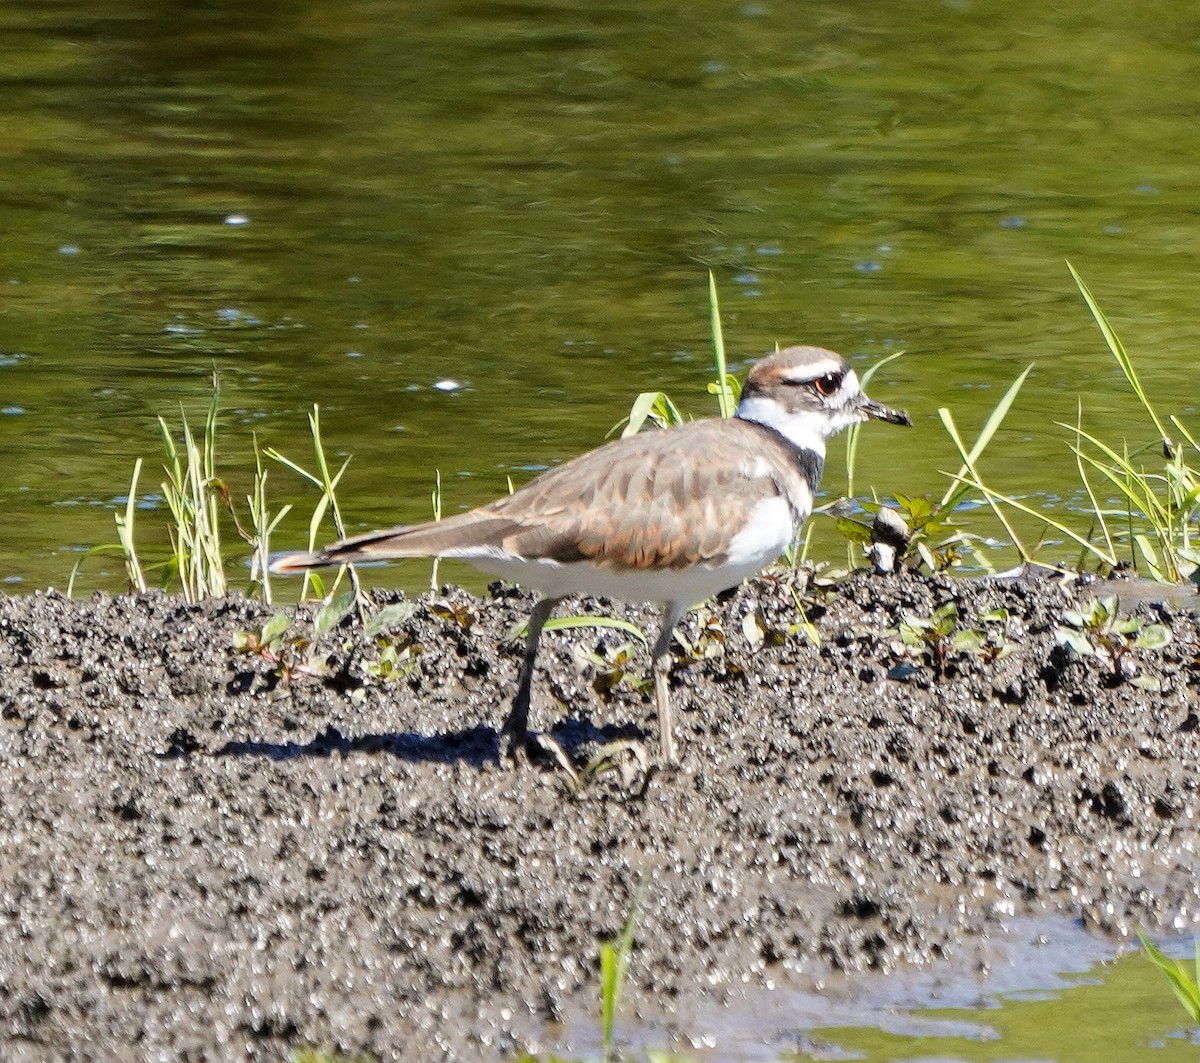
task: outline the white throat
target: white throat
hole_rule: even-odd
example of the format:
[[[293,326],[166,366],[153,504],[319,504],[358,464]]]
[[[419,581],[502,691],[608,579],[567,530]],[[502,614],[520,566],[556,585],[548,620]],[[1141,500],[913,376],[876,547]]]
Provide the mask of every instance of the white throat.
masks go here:
[[[740,402],[736,414],[739,418],[761,424],[778,432],[799,449],[811,452],[823,459],[825,455],[825,439],[845,426],[841,424],[834,425],[832,419],[826,413],[815,411],[789,412],[774,399],[760,395],[745,398]],[[855,419],[847,419],[846,424],[854,423]]]

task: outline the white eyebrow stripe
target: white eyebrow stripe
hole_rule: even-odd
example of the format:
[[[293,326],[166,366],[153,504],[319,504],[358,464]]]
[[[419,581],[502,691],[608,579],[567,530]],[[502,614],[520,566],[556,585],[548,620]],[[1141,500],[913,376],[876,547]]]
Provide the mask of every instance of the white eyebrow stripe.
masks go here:
[[[842,364],[833,360],[823,360],[802,366],[792,367],[781,374],[782,379],[792,383],[801,383],[815,380],[829,374],[840,374],[844,371]],[[854,371],[847,370],[848,375]]]

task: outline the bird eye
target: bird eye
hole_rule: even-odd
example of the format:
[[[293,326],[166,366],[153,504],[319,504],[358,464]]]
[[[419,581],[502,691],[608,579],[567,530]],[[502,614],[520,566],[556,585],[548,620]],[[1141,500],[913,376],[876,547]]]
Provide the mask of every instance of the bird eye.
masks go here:
[[[835,373],[829,373],[811,382],[812,386],[816,393],[823,397],[827,397],[837,390],[840,385],[842,380],[842,375]]]

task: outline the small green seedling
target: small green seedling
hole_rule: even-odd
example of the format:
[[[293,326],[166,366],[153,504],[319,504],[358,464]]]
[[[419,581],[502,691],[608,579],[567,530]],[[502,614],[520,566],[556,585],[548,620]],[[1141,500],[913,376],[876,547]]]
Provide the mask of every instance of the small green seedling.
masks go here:
[[[649,676],[639,679],[633,667],[636,641],[644,647],[649,647],[649,640],[641,628],[629,621],[602,615],[578,614],[549,619],[543,630],[549,632],[582,629],[597,629],[621,632],[631,637],[610,648],[601,643],[595,651],[580,647],[575,651],[581,660],[595,669],[594,688],[599,695],[606,696],[627,680],[635,690],[644,690],[651,682]],[[511,641],[523,638],[527,630],[527,622],[522,621],[509,632],[507,638]]]
[[[893,632],[901,637],[900,651],[912,661],[929,666],[940,676],[956,658],[968,655],[978,656],[989,662],[1002,659],[1012,653],[1012,646],[1005,637],[1005,626],[1010,616],[1005,608],[992,609],[978,618],[980,627],[967,626],[960,622],[958,603],[948,602],[938,607],[927,619],[907,613]],[[912,663],[897,666],[889,672],[889,678],[904,679],[913,674]]]
[[[615,1019],[626,976],[628,964],[634,941],[637,912],[636,900],[616,941],[603,943],[600,950],[602,1062],[607,1063],[613,1059],[614,1031]]]
[[[711,609],[704,609],[698,613],[697,633],[694,639],[689,639],[683,634],[682,625],[675,632],[675,639],[683,650],[681,660],[688,663],[717,658],[725,654],[728,641],[727,635],[716,612]],[[751,642],[753,649],[756,643]],[[746,636],[751,639],[751,635]]]
[[[364,660],[362,666],[364,675],[369,679],[385,682],[406,678],[415,670],[422,648],[413,637],[399,628],[416,613],[416,603],[406,600],[386,606],[368,618],[364,626],[364,636],[374,640],[379,655],[373,659]]]
[[[1115,595],[1100,599],[1092,599],[1081,609],[1064,611],[1063,624],[1055,629],[1055,641],[1081,657],[1096,656],[1107,664],[1114,680],[1119,681],[1126,678],[1126,658],[1131,651],[1160,649],[1171,641],[1171,632],[1165,625],[1148,623],[1139,617],[1119,617],[1119,598]],[[1131,679],[1134,684],[1148,690],[1157,690],[1160,686],[1157,678],[1138,674]]]
[[[417,665],[417,658],[421,651],[420,645],[403,637],[385,637],[377,642],[378,655],[374,658],[362,661],[363,674],[369,679],[384,682],[395,681],[412,675]]]
[[[234,636],[234,649],[241,653],[256,654],[274,663],[278,662],[283,644],[283,637],[291,623],[291,618],[286,614],[281,612],[275,614],[256,631],[239,631]]]
[[[600,981],[601,1063],[609,1063],[630,1057],[616,1051],[614,1034],[616,1017],[634,943],[635,928],[641,890],[635,893],[632,907],[622,930],[616,939],[602,944],[600,951]],[[647,1063],[685,1063],[688,1057],[656,1049],[643,1049],[643,1056]],[[516,1063],[575,1063],[566,1057],[555,1054],[539,1057],[521,1052],[516,1058]]]
[[[752,650],[756,651],[763,646],[777,646],[785,644],[791,636],[798,634],[815,645],[820,641],[815,628],[807,619],[801,602],[797,598],[796,607],[802,619],[785,627],[778,627],[770,624],[759,608],[749,610],[742,619],[741,626],[743,635]],[[717,627],[717,621],[714,615],[711,625]]]
[[[593,675],[592,686],[597,694],[605,698],[627,681],[635,690],[643,689],[650,683],[648,679],[641,678],[635,664],[636,652],[632,642],[624,641],[610,647],[602,640],[593,650],[580,646],[574,651],[581,662],[591,667]]]
[[[282,683],[288,684],[296,674],[323,675],[322,663],[310,655],[311,640],[298,633],[288,634],[292,620],[286,613],[275,613],[259,630],[248,630],[237,632],[233,640],[234,649],[238,652],[259,657],[271,665],[275,674]]]
[[[295,631],[290,637],[286,637],[293,620],[285,613],[276,613],[257,631],[241,631],[234,636],[234,648],[239,652],[260,656],[274,667],[281,680],[287,682],[297,674],[321,677],[328,675],[328,653],[316,653],[316,646],[320,639],[334,629],[355,606],[354,591],[348,591],[322,606],[314,618],[312,636]]]
[[[478,612],[468,604],[461,602],[452,602],[448,600],[439,600],[429,604],[429,612],[433,615],[455,625],[464,631],[470,630],[478,619]]]

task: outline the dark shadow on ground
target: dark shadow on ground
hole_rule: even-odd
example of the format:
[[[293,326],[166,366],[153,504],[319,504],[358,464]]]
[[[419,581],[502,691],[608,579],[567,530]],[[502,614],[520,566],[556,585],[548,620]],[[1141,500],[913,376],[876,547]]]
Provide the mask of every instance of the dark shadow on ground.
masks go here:
[[[415,763],[449,763],[464,761],[479,769],[486,763],[496,763],[499,736],[493,727],[479,726],[462,731],[427,735],[410,732],[375,734],[347,737],[331,726],[309,742],[271,742],[250,740],[230,741],[211,755],[218,756],[235,756],[265,757],[275,760],[287,760],[305,757],[328,757],[335,754],[346,755],[358,752],[390,754]]]
[[[390,754],[414,763],[451,763],[462,761],[480,770],[488,763],[496,763],[499,757],[499,732],[493,727],[477,726],[466,730],[428,735],[411,732],[401,732],[348,737],[332,726],[308,742],[272,742],[249,740],[233,740],[213,752],[212,756],[263,757],[278,761],[309,757],[345,756],[357,752]],[[550,735],[568,756],[584,762],[594,750],[612,742],[622,740],[644,741],[644,737],[635,726],[609,726],[601,728],[585,719],[568,718],[555,727]],[[163,758],[194,755],[195,749],[175,740]]]

